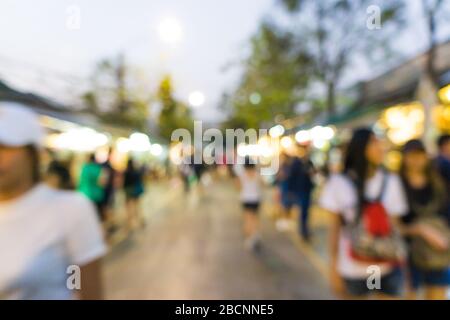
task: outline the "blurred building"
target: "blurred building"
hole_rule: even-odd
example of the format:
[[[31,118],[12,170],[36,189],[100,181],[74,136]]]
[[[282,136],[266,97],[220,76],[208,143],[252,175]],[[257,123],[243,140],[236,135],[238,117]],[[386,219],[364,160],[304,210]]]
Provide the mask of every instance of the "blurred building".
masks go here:
[[[32,93],[19,91],[0,80],[0,101],[4,104],[20,104],[34,110],[40,117],[40,121],[46,129],[47,135],[44,143],[46,148],[63,158],[74,158],[74,163],[82,163],[87,153],[96,152],[100,158],[105,158],[109,148],[113,147],[116,151],[117,162],[125,166],[126,158],[131,154],[144,161],[163,163],[167,157],[167,152],[163,142],[160,138],[147,132],[139,136],[146,136],[146,142],[139,138],[135,129],[128,126],[121,126],[116,123],[109,123],[89,111],[65,105],[51,99]]]
[[[425,120],[425,114],[423,104],[423,91],[427,88],[424,84],[426,66],[428,53],[423,53],[384,73],[372,79],[357,84],[341,93],[345,98],[346,103],[342,103],[338,106],[336,115],[330,117],[324,113],[314,116],[314,120],[306,122],[299,119],[298,124],[285,131],[288,135],[296,133],[300,130],[307,130],[319,125],[326,126],[334,126],[338,133],[336,139],[346,140],[351,129],[360,126],[371,126],[376,130],[383,131],[393,144],[400,144],[409,139],[422,136],[424,132]],[[437,46],[434,64],[438,82],[438,88],[426,93],[436,99],[436,104],[431,111],[431,121],[432,133],[435,135],[441,132],[450,132],[450,41]]]

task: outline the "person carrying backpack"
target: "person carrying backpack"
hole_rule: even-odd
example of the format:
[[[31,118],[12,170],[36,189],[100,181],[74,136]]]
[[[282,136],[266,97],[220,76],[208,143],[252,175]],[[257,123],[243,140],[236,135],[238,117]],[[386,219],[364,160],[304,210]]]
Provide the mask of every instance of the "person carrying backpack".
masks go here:
[[[382,167],[384,152],[382,143],[371,130],[364,128],[355,130],[346,151],[343,173],[331,175],[325,184],[318,204],[325,210],[331,213],[331,233],[329,237],[330,272],[331,285],[336,294],[348,298],[365,298],[371,293],[376,293],[380,296],[397,296],[401,293],[402,285],[402,274],[399,266],[405,254],[402,238],[396,228],[397,224],[394,218],[406,214],[408,208],[401,182],[398,176],[387,172]],[[380,278],[370,283],[370,275]]]

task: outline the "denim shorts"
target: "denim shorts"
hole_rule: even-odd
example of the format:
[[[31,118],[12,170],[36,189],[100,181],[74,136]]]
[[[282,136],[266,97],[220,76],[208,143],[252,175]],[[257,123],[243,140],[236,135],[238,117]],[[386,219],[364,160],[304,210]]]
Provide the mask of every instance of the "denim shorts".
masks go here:
[[[385,295],[396,296],[400,295],[402,293],[403,285],[403,277],[402,272],[400,268],[395,268],[393,271],[381,277],[380,282],[380,289],[370,289],[367,285],[367,279],[344,279],[346,287],[347,293],[353,296],[364,296],[368,295],[372,293],[381,293]]]
[[[418,289],[422,286],[434,286],[445,287],[450,285],[450,270],[449,268],[441,270],[432,270],[434,271],[426,270],[422,270],[418,268],[411,263],[410,262],[409,268],[411,284],[414,289]]]

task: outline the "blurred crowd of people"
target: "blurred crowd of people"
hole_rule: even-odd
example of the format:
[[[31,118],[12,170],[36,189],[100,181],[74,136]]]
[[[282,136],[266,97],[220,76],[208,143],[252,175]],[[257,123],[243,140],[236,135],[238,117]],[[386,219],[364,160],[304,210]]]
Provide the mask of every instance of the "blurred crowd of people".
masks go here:
[[[306,243],[314,241],[314,233],[309,224],[311,207],[315,206],[329,213],[328,251],[331,286],[338,296],[346,298],[363,298],[371,296],[420,298],[422,293],[426,299],[445,299],[450,281],[450,135],[441,135],[437,141],[438,154],[432,157],[422,141],[416,139],[406,142],[400,149],[402,156],[398,172],[389,171],[384,165],[387,151],[382,140],[368,128],[354,130],[352,138],[344,148],[340,172],[318,169],[311,160],[311,149],[304,145],[297,145],[291,153],[280,155],[280,167],[274,179],[281,211],[276,227],[279,231],[295,230]],[[146,225],[138,201],[145,192],[145,180],[148,170],[130,158],[124,171],[116,170],[113,165],[113,151],[109,150],[104,161],[98,161],[93,153],[75,176],[71,172],[71,163],[58,160],[52,153],[44,174],[41,169],[42,138],[44,134],[35,114],[23,107],[0,106],[0,260],[2,264],[0,275],[0,299],[57,299],[74,298],[74,291],[81,298],[101,299],[101,257],[106,253],[108,236],[114,231],[118,193],[123,194],[126,213],[125,228],[129,232]],[[259,213],[267,182],[260,174],[258,166],[250,157],[241,165],[223,164],[239,186],[243,217],[244,246],[250,250],[259,251],[262,246]],[[187,192],[195,184],[200,186],[207,168],[203,162],[187,161],[178,168]],[[67,286],[67,268],[74,265],[80,267],[82,274],[82,290],[72,291]],[[369,281],[371,272],[375,272],[373,282]]]
[[[363,298],[374,292],[379,296],[399,296],[418,297],[418,292],[423,292],[426,299],[445,299],[450,281],[450,203],[449,199],[450,183],[450,135],[441,135],[437,141],[438,156],[432,157],[427,151],[423,142],[415,139],[407,142],[401,147],[402,161],[398,173],[391,172],[385,168],[386,150],[384,142],[369,129],[362,128],[355,131],[349,143],[344,148],[341,171],[328,174],[328,170],[317,170],[311,162],[307,146],[299,146],[293,155],[282,155],[280,168],[276,180],[281,213],[276,227],[282,231],[298,225],[300,237],[309,242],[311,235],[309,221],[312,192],[316,181],[325,180],[318,188],[317,206],[330,214],[331,224],[329,236],[330,281],[335,292],[340,296],[350,298]],[[380,290],[373,291],[367,280],[371,265],[380,268]],[[292,207],[299,209],[298,223],[292,223]]]
[[[107,153],[106,160],[102,161],[97,160],[96,154],[92,153],[87,156],[87,161],[82,164],[79,175],[74,179],[71,168],[71,162],[60,160],[50,151],[48,151],[51,159],[43,176],[45,182],[53,188],[64,190],[77,190],[86,196],[95,206],[98,217],[104,227],[106,236],[112,234],[117,228],[115,216],[115,212],[118,206],[118,202],[116,198],[120,191],[125,196],[126,226],[129,232],[145,224],[145,220],[139,209],[139,200],[145,191],[145,182],[149,172],[148,168],[145,165],[139,166],[133,158],[128,159],[125,170],[121,171],[115,169],[112,163],[113,150],[109,149]]]
[[[72,161],[60,161],[52,151],[43,148],[44,131],[34,113],[23,106],[10,106],[4,107],[0,105],[0,258],[2,265],[0,276],[0,299],[63,299],[76,297],[98,299],[102,297],[101,286],[101,267],[100,258],[106,253],[110,238],[120,227],[128,233],[145,224],[145,219],[139,209],[139,200],[145,190],[145,178],[149,171],[145,166],[140,166],[130,157],[123,173],[113,168],[112,161],[112,150],[109,150],[106,161],[98,161],[94,153],[90,154],[78,173],[72,174]],[[81,290],[70,291],[66,283],[67,270],[69,266],[78,266],[83,276],[80,284]],[[126,217],[125,221],[116,221],[117,201],[118,193],[122,193],[125,199],[123,207]],[[43,161],[43,155],[47,155],[48,161]]]

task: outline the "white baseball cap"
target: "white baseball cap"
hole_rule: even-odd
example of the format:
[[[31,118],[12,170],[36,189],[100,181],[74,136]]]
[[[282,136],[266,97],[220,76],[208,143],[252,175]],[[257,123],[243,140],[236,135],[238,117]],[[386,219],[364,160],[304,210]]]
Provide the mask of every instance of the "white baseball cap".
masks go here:
[[[15,147],[19,147],[29,145],[33,145],[37,147],[41,147],[44,136],[44,130],[40,124],[37,115],[28,108],[23,105],[16,103],[12,103],[0,102],[0,144]]]

